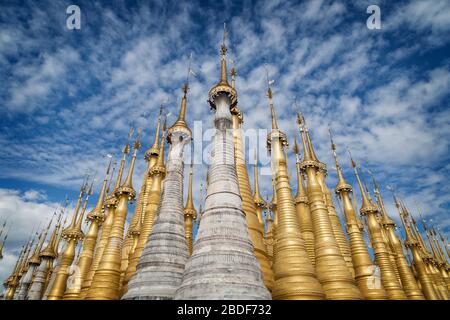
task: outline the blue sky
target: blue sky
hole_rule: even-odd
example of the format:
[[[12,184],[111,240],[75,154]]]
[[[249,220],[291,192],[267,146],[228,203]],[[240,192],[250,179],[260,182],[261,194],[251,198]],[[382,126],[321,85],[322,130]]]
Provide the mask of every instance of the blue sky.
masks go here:
[[[346,146],[350,147],[356,160],[363,165],[363,176],[369,181],[365,168],[375,173],[391,215],[399,221],[386,185],[392,184],[417,216],[416,202],[428,219],[439,224],[446,234],[450,234],[449,153],[450,129],[450,80],[449,59],[450,3],[444,0],[402,1],[316,1],[293,2],[284,0],[231,2],[135,1],[2,1],[0,12],[0,166],[0,222],[7,217],[15,223],[0,268],[0,278],[4,279],[10,271],[20,247],[34,227],[48,219],[56,206],[68,194],[73,204],[84,173],[88,170],[102,175],[108,161],[102,156],[109,153],[118,157],[131,125],[143,128],[143,143],[134,177],[135,190],[139,190],[145,167],[143,154],[153,141],[154,125],[160,104],[168,99],[166,110],[176,114],[186,74],[189,54],[193,55],[192,66],[198,76],[191,78],[187,119],[192,129],[194,121],[200,121],[204,129],[212,127],[212,115],[206,102],[208,89],[219,79],[218,50],[222,36],[223,22],[227,23],[229,31],[229,58],[235,60],[238,73],[237,86],[240,107],[244,113],[244,129],[268,129],[270,124],[265,87],[265,63],[274,82],[274,99],[280,126],[292,143],[296,131],[294,98],[296,98],[307,120],[318,155],[329,167],[328,185],[333,188],[336,181],[327,133],[328,124],[333,129],[340,158],[347,180],[356,186],[345,151]],[[81,30],[66,29],[66,7],[75,3],[81,8]],[[366,7],[375,3],[381,7],[382,30],[368,30]],[[194,192],[198,204],[199,185],[206,177],[206,165],[196,165]],[[261,178],[263,194],[271,197],[270,177],[264,174]],[[290,151],[289,168],[294,173],[294,159]]]

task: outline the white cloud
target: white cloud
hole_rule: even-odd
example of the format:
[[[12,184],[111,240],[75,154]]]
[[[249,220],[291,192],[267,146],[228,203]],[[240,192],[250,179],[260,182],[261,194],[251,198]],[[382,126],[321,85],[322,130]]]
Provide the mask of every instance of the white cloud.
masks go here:
[[[44,196],[35,190],[29,190],[23,193],[16,190],[6,189],[0,189],[0,213],[1,221],[8,218],[8,223],[11,224],[11,228],[6,245],[4,249],[4,259],[0,265],[0,279],[4,279],[8,276],[12,269],[19,253],[20,248],[26,241],[34,229],[35,233],[38,229],[42,229],[54,212],[58,204],[50,202],[35,202]]]

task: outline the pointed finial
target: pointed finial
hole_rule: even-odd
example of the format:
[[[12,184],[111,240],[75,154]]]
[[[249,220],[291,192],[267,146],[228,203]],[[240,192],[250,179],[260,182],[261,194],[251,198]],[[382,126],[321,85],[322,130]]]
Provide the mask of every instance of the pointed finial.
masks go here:
[[[226,28],[226,24],[224,21],[223,30],[223,35],[222,44],[222,48],[221,52],[223,55],[226,54],[226,49],[227,51],[226,44],[226,40],[228,33]]]
[[[110,192],[110,190],[111,184],[113,180],[115,169],[116,169],[117,161],[114,161],[112,165],[112,170],[110,171],[110,175],[109,175],[107,187],[106,192],[108,195]]]
[[[336,145],[334,142],[331,128],[328,125],[328,129],[330,140],[331,148],[334,160],[338,178],[338,183],[335,190],[337,194],[338,193],[342,191],[347,190],[348,192],[352,192],[352,187],[348,184],[347,184],[343,175],[342,169],[339,164],[338,158],[336,150]]]
[[[224,23],[223,38],[221,48],[221,79],[220,83],[229,85],[228,84],[227,77],[226,58],[227,48],[226,44],[226,40],[228,33],[226,29],[226,23]]]
[[[235,61],[232,59],[230,59],[230,61],[232,65],[232,67],[230,73],[232,82],[231,83],[232,87],[235,88],[237,72],[235,66]]]
[[[187,93],[189,89],[188,83],[184,83],[186,84],[183,87],[183,96],[181,100],[178,118],[172,126],[168,129],[167,138],[169,143],[171,143],[172,134],[175,132],[180,132],[188,136],[187,138],[191,138],[192,134],[191,131],[187,125],[185,118],[187,106]],[[189,60],[188,75],[191,71],[190,62]]]
[[[188,193],[185,209],[184,207],[184,215],[192,217],[193,220],[195,220],[197,216],[197,212],[196,212],[193,201],[193,158],[191,158],[191,161],[189,171]]]
[[[354,170],[354,173],[356,177],[360,190],[362,198],[362,205],[361,210],[369,209],[373,209],[371,203],[368,198],[366,192],[360,179],[356,163],[353,159],[350,149],[347,146],[347,150],[350,158],[351,164]]]
[[[86,212],[87,205],[90,197],[93,193],[93,186],[96,179],[96,177],[95,179],[96,173],[93,177],[84,202],[80,216],[78,219],[76,226],[76,229],[80,231],[81,231],[81,227],[85,212]]]
[[[294,140],[293,151],[296,157],[296,161],[297,163],[301,161],[299,161],[299,156],[300,150],[298,146],[297,139],[296,135],[294,135]]]
[[[271,87],[274,82],[274,80],[269,80],[268,70],[267,67],[265,67],[266,71],[267,91],[267,96],[269,100],[269,106],[271,114],[272,124],[272,129],[278,129],[276,115],[273,103],[273,98],[272,87]]]
[[[81,206],[82,200],[87,188],[88,178],[89,180],[89,175],[85,175],[83,181],[83,182],[80,188],[80,192],[79,195],[72,218],[70,226],[71,228],[75,227],[79,211],[79,210]]]
[[[130,151],[130,142],[132,137],[134,133],[134,127],[130,127],[127,139],[127,142],[123,150],[123,152],[124,156],[128,154]]]
[[[110,179],[109,176],[111,171],[115,170],[114,169],[114,168],[111,170],[112,160],[112,156],[108,154],[107,156],[110,159],[108,165],[104,178],[101,190],[98,197],[97,202],[93,210],[88,214],[87,219],[90,220],[101,220],[104,218],[103,211],[103,204],[106,196],[107,190],[107,189],[109,189],[108,181],[108,177],[109,179],[109,184],[111,181],[111,177]]]
[[[259,177],[257,163],[258,163],[257,158],[256,150],[255,149],[254,156],[255,161],[254,168],[254,192],[253,199],[255,204],[260,207],[265,206],[266,203],[265,202],[261,195],[259,185]]]
[[[315,151],[312,142],[309,130],[308,130],[305,119],[302,114],[304,127],[308,145],[309,152],[312,159],[313,160],[317,162],[319,162],[319,161],[315,153]]]
[[[201,181],[200,186],[200,191],[199,208],[198,214],[196,220],[196,221],[198,228],[199,228],[203,212],[203,184]]]
[[[161,103],[157,123],[154,140],[152,147],[146,151],[145,158],[148,162],[150,158],[152,156],[156,156],[158,155],[159,145],[159,138],[161,123],[163,108],[163,103]]]
[[[134,199],[135,193],[135,192],[132,185],[132,179],[135,163],[136,158],[137,156],[137,152],[141,146],[141,136],[142,130],[138,128],[138,134],[133,146],[134,151],[132,157],[131,163],[125,181],[119,190],[119,193],[124,191],[128,193],[130,197],[130,199]]]
[[[224,94],[229,98],[230,102],[230,108],[233,108],[237,103],[237,94],[235,89],[229,85],[227,77],[228,76],[227,71],[226,52],[227,54],[226,40],[228,33],[226,29],[226,25],[224,23],[224,30],[222,43],[220,53],[221,58],[220,60],[221,66],[221,70],[220,81],[214,86],[210,90],[208,94],[209,99],[208,100],[209,104],[212,109],[216,109],[216,104],[215,102],[216,98],[222,94]]]

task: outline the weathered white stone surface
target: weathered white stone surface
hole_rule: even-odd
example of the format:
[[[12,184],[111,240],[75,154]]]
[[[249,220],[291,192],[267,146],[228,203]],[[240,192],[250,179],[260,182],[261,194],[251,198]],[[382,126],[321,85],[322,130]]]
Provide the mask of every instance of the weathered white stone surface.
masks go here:
[[[212,154],[212,163],[208,173],[209,179],[205,204],[205,208],[202,215],[202,220],[194,246],[192,255],[187,262],[182,284],[176,292],[175,299],[238,299],[270,299],[270,294],[264,285],[259,264],[253,253],[253,247],[248,232],[246,220],[242,207],[242,200],[240,196],[234,160],[233,138],[231,128],[230,100],[226,95],[222,94],[216,97],[216,110],[215,123],[216,129]]]
[[[184,269],[188,256],[188,249],[185,237],[183,205],[183,149],[191,137],[183,132],[176,131],[172,133],[166,168],[167,172],[163,185],[162,195],[155,222],[146,244],[134,275],[130,280],[128,286],[128,291],[121,299],[148,300],[173,299],[176,289],[180,286]]]
[[[40,300],[43,294],[45,283],[49,270],[49,263],[53,262],[51,261],[50,257],[42,257],[41,262],[37,269],[36,268],[36,273],[33,281],[31,285],[28,293],[27,300]]]
[[[28,290],[32,281],[33,275],[35,271],[37,266],[34,264],[30,264],[27,271],[20,281],[19,288],[15,291],[18,292],[16,298],[18,300],[23,300],[26,298]]]

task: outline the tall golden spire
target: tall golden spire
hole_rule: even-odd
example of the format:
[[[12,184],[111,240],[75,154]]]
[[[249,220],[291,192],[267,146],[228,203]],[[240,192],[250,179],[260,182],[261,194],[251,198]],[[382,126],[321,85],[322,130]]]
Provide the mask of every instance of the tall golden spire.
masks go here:
[[[83,197],[85,194],[87,190],[87,185],[89,177],[88,175],[85,175],[83,182],[80,188],[79,196],[76,204],[74,212],[71,219],[70,228],[74,228],[76,226],[77,222],[78,214],[82,203]]]
[[[426,254],[425,263],[428,267],[431,273],[438,292],[442,299],[446,300],[450,300],[449,292],[447,288],[447,281],[448,275],[445,269],[446,265],[439,260],[439,255],[432,241],[429,241],[429,247],[431,251],[428,250],[424,240],[417,226],[416,220],[410,214],[413,225],[413,230],[415,230],[416,236],[423,247],[424,251],[431,252]],[[429,231],[424,223],[424,229],[428,239],[430,240]]]
[[[114,192],[118,200],[110,233],[103,254],[100,264],[94,275],[91,285],[85,299],[106,300],[114,300],[119,298],[120,294],[121,256],[122,243],[124,235],[124,227],[128,212],[128,202],[134,200],[136,193],[132,185],[132,179],[137,152],[141,146],[141,130],[139,130],[133,148],[134,149],[131,161],[126,178],[122,186]]]
[[[267,252],[268,256],[271,266],[273,265],[273,255],[274,235],[273,237],[274,230],[273,219],[271,214],[270,205],[268,199],[265,201],[266,219],[265,217],[266,228],[265,237],[264,241],[267,248]]]
[[[273,229],[275,230],[278,220],[278,212],[277,205],[278,203],[276,190],[275,186],[275,182],[273,178],[271,179],[272,191],[272,198],[269,205],[270,205],[270,211],[272,212],[273,218],[273,225],[274,225]]]
[[[23,245],[19,254],[12,272],[5,282],[5,283],[7,287],[6,291],[4,295],[4,300],[12,300],[16,289],[18,284],[18,280],[17,277],[19,270],[22,261],[26,251],[29,244],[29,241],[27,241],[26,245]]]
[[[357,216],[352,202],[353,194],[352,186],[346,182],[342,172],[342,168],[339,164],[335,144],[332,137],[331,129],[329,129],[331,148],[335,164],[338,177],[338,182],[335,191],[338,198],[342,203],[345,220],[350,241],[353,264],[355,271],[355,279],[365,299],[374,300],[387,299],[387,294],[383,287],[379,282],[376,276],[376,267],[372,262],[364,237],[364,232],[363,225]]]
[[[400,218],[404,228],[405,234],[405,239],[404,243],[406,248],[410,250],[412,254],[414,267],[417,273],[421,286],[422,291],[427,300],[439,300],[438,294],[433,284],[433,281],[427,271],[426,266],[423,260],[420,252],[419,243],[415,238],[412,233],[411,227],[408,221],[408,213],[402,208],[398,199],[394,193],[394,201],[399,213]]]
[[[186,131],[186,132],[191,138],[192,134],[190,129],[187,125],[185,119],[186,110],[187,102],[187,94],[189,89],[189,85],[187,81],[183,87],[183,96],[181,100],[178,118],[174,124],[167,130],[167,139],[171,140],[172,134],[173,132],[179,130]]]
[[[40,253],[40,257],[48,257],[53,259],[56,258],[55,246],[56,244],[58,232],[61,225],[61,223],[62,215],[63,211],[61,211],[58,217],[57,222],[50,236],[50,238],[46,246]]]
[[[360,211],[361,215],[366,216],[367,220],[368,228],[376,262],[380,268],[381,278],[384,287],[388,294],[389,298],[393,300],[400,299],[407,299],[396,276],[394,268],[389,257],[388,249],[383,239],[381,227],[377,220],[378,208],[370,201],[364,188],[358,173],[358,170],[349,150],[348,150],[351,162],[360,190],[362,198],[362,205]]]
[[[316,159],[312,152],[306,132],[307,130],[304,117],[299,113],[297,116],[300,133],[304,150],[304,159],[301,163],[300,169],[307,174],[307,192],[310,210],[315,236],[315,265],[318,279],[322,283],[327,299],[362,299],[362,294],[358,288],[347,263],[342,253],[336,238],[329,210],[330,209],[327,205],[324,184],[322,180],[322,166]]]
[[[52,224],[53,220],[56,215],[56,211],[55,211],[52,216],[47,226],[43,232],[39,242],[36,246],[32,256],[29,262],[31,264],[39,265],[41,261],[40,258],[40,253],[44,244],[46,238],[49,230]]]
[[[81,285],[86,278],[91,267],[98,236],[99,229],[101,224],[105,219],[103,205],[105,198],[107,185],[112,163],[112,158],[111,155],[104,178],[100,193],[98,197],[97,202],[94,208],[87,216],[89,227],[82,245],[82,249],[77,263],[78,273],[77,284],[72,286],[65,294],[64,299],[80,299]],[[87,200],[85,202],[87,205]]]
[[[302,115],[297,118],[301,119],[301,123],[304,129],[305,134],[310,156],[315,165],[317,180],[321,188],[324,203],[328,212],[333,234],[343,258],[353,278],[355,274],[352,261],[350,246],[345,234],[339,218],[336,211],[333,201],[330,189],[328,187],[325,180],[327,175],[327,169],[326,164],[318,160],[311,139],[309,130],[306,124],[305,118]]]
[[[63,231],[66,227],[67,221],[70,214],[66,214],[65,217],[64,222],[60,225],[58,230],[57,233],[57,238],[54,244],[54,249],[57,257],[59,257],[60,249],[60,245],[63,233]]]
[[[113,190],[104,200],[103,207],[106,212],[106,218],[102,225],[100,239],[96,247],[91,267],[85,279],[82,281],[81,288],[80,298],[83,299],[86,297],[88,291],[91,286],[93,278],[98,268],[103,257],[103,254],[110,235],[112,226],[115,218],[115,213],[118,202],[118,197],[115,192],[120,187],[126,160],[126,158],[130,151],[129,144],[134,131],[134,129],[130,128],[126,144],[122,150],[123,155],[120,164]],[[153,154],[152,149],[148,149],[146,154]]]
[[[305,188],[304,183],[304,174],[301,169],[301,162],[299,156],[300,150],[297,143],[297,138],[295,135],[294,141],[294,145],[293,149],[296,159],[297,187],[297,193],[294,200],[295,200],[297,216],[300,225],[300,229],[303,237],[310,261],[315,267],[315,253],[314,248],[315,244],[314,235],[314,230],[312,222],[311,217],[308,198]]]
[[[271,160],[272,172],[278,204],[277,205],[277,222],[275,227],[274,256],[273,268],[275,277],[275,283],[272,294],[274,299],[323,299],[325,296],[321,285],[315,275],[314,268],[309,258],[301,233],[287,172],[287,161],[284,149],[288,144],[285,134],[278,129],[276,121],[276,116],[273,104],[272,97],[271,82],[268,81],[268,88],[267,92],[272,119],[272,129],[268,136],[267,143],[267,147],[271,155]]]
[[[186,204],[184,208],[185,233],[186,240],[188,245],[189,255],[193,254],[192,253],[192,245],[193,241],[192,237],[193,221],[197,218],[197,213],[193,201],[193,185],[192,187],[193,181],[193,155],[192,155],[189,172],[189,177],[188,194]]]
[[[62,237],[66,242],[67,244],[61,257],[58,269],[56,271],[55,278],[47,298],[49,300],[58,300],[62,299],[65,292],[69,275],[69,268],[74,260],[75,256],[75,251],[79,240],[84,239],[84,234],[81,229],[82,222],[87,205],[89,197],[92,193],[94,178],[92,181],[91,186],[87,190],[88,178],[86,177],[80,190],[80,195],[69,227],[62,231]],[[78,218],[78,214],[84,193],[87,193],[80,216]]]
[[[145,154],[145,159],[148,161],[152,155],[156,155],[157,156],[159,152],[159,138],[161,126],[161,121],[163,109],[163,105],[161,105],[158,118],[157,125],[155,132],[154,142],[153,143],[151,147],[151,148],[148,149]]]
[[[265,201],[261,195],[259,185],[259,177],[257,164],[255,161],[254,168],[254,190],[253,200],[256,207],[257,212],[258,220],[263,226],[264,224],[262,213],[264,207],[265,208],[267,205],[266,201]],[[255,157],[256,159],[256,155],[255,153]]]
[[[417,282],[404,254],[402,244],[395,232],[396,225],[392,218],[388,215],[377,183],[370,170],[369,173],[372,177],[374,188],[374,192],[377,199],[377,202],[381,212],[381,223],[386,232],[390,245],[391,245],[395,255],[395,261],[404,291],[410,300],[423,300],[424,298],[422,292],[418,286]]]

